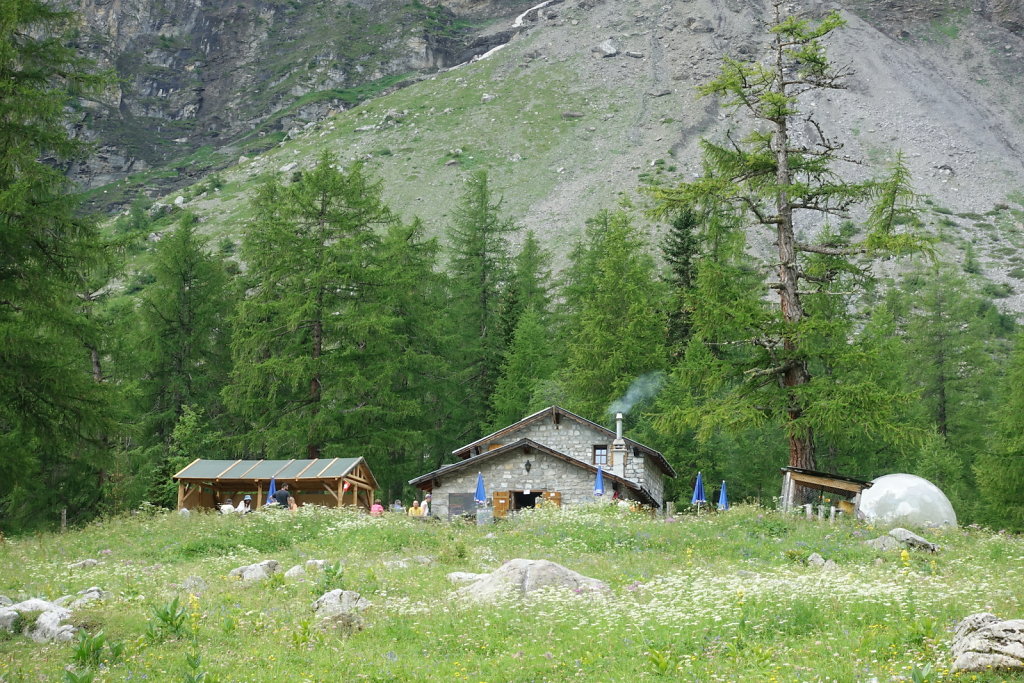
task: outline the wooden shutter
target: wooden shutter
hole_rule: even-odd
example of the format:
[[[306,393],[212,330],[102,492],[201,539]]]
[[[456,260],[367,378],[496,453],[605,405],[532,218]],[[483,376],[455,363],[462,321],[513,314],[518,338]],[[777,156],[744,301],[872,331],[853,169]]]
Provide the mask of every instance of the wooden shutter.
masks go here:
[[[506,492],[495,492],[493,495],[493,516],[496,518],[505,518],[510,508],[510,500],[511,496],[509,492],[505,491]]]
[[[552,502],[557,506],[561,507],[561,492],[557,491],[545,491],[543,495],[545,500]]]

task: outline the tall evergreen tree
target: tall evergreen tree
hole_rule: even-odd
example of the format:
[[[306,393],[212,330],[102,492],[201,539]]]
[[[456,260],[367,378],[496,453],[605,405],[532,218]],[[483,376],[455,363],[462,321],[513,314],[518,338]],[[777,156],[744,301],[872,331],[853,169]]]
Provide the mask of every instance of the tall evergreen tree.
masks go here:
[[[913,214],[906,209],[912,195],[906,170],[899,158],[885,182],[843,183],[833,166],[840,161],[838,144],[824,135],[811,118],[800,114],[800,96],[809,91],[841,87],[845,73],[831,66],[821,40],[844,23],[834,12],[816,23],[783,14],[783,1],[775,0],[768,59],[763,63],[726,59],[720,76],[702,89],[703,94],[724,96],[727,106],[743,111],[756,125],[743,140],[729,139],[726,145],[703,141],[705,171],[702,177],[674,188],[652,190],[664,215],[710,206],[717,210],[728,209],[768,230],[777,252],[770,265],[776,277],[767,287],[778,296],[778,306],[771,316],[763,316],[750,335],[728,341],[753,347],[740,366],[715,362],[720,371],[703,379],[720,387],[732,381],[727,412],[723,403],[702,405],[698,412],[671,409],[661,416],[661,423],[716,422],[723,427],[743,416],[756,420],[769,419],[783,428],[789,445],[789,465],[812,469],[816,467],[814,434],[822,419],[858,419],[852,414],[831,410],[846,400],[873,412],[884,406],[881,394],[872,393],[873,400],[846,394],[842,382],[813,383],[812,365],[823,348],[818,342],[839,342],[832,321],[823,335],[822,320],[810,313],[806,294],[839,295],[835,283],[841,278],[851,283],[857,256],[875,257],[917,248],[920,240],[899,226],[913,226]],[[799,216],[806,212],[826,218],[845,214],[853,205],[875,199],[862,240],[852,243],[827,231],[815,242],[799,240],[795,227]],[[817,131],[805,145],[792,133],[791,125],[799,115]],[[714,360],[705,353],[688,353],[688,358]],[[830,346],[831,355],[845,352],[838,346]],[[834,393],[821,391],[827,383]],[[882,418],[874,413],[868,423]]]
[[[511,344],[502,367],[502,372],[492,397],[492,408],[490,416],[490,429],[495,430],[519,420],[530,413],[532,408],[540,409],[545,406],[534,406],[532,402],[539,383],[550,378],[557,367],[555,355],[552,348],[550,329],[545,324],[545,317],[534,306],[522,313]]]
[[[995,426],[989,444],[989,449],[978,457],[974,467],[981,499],[981,518],[991,525],[1024,532],[1024,498],[1021,493],[1024,482],[1024,332],[1017,335],[1014,348],[1001,389],[999,402],[995,415]]]
[[[6,485],[0,503],[0,525],[6,528],[57,520],[56,508],[67,507],[73,519],[80,510],[93,510],[97,496],[96,469],[88,455],[111,428],[106,386],[93,380],[83,346],[89,326],[75,293],[81,274],[97,259],[96,232],[92,223],[75,215],[76,201],[60,171],[43,159],[71,159],[84,151],[83,145],[69,137],[62,113],[73,97],[96,89],[103,81],[68,44],[66,31],[71,30],[74,16],[34,0],[1,0],[0,5],[0,287],[0,476]]]
[[[140,295],[140,325],[135,353],[141,376],[139,383],[141,449],[152,468],[153,490],[166,493],[163,485],[176,470],[170,446],[172,433],[190,405],[210,418],[223,414],[220,392],[227,382],[229,370],[230,317],[232,306],[227,274],[221,259],[207,251],[207,240],[198,234],[196,217],[186,213],[173,231],[166,232],[154,248],[149,268],[154,280]],[[151,499],[155,503],[174,504],[165,496]]]
[[[502,298],[502,326],[505,346],[511,345],[522,315],[531,309],[542,317],[548,313],[551,302],[552,279],[550,254],[543,248],[533,231],[528,231],[518,252],[511,260],[511,273]]]
[[[381,199],[381,184],[370,181],[358,165],[338,171],[330,155],[324,153],[314,168],[288,187],[274,180],[262,187],[255,201],[255,215],[242,246],[242,256],[249,266],[252,288],[235,316],[232,352],[234,364],[231,381],[224,394],[230,408],[249,423],[245,447],[266,457],[319,457],[330,443],[336,447],[342,436],[340,416],[358,414],[368,409],[364,401],[365,384],[375,380],[362,374],[366,358],[377,351],[372,341],[391,322],[373,305],[371,293],[382,285],[379,232],[397,221]]]
[[[574,251],[565,289],[565,369],[559,378],[570,399],[570,408],[591,419],[605,421],[611,402],[623,395],[637,377],[665,370],[666,364],[665,285],[658,279],[654,261],[640,232],[625,213],[602,212],[588,222],[584,238]]]
[[[486,172],[481,171],[470,176],[466,182],[466,189],[457,206],[447,235],[451,255],[448,266],[451,285],[451,302],[449,312],[452,327],[460,340],[454,351],[453,368],[462,375],[463,395],[463,409],[460,416],[454,418],[466,427],[463,436],[472,434],[485,425],[490,398],[498,378],[505,351],[506,341],[501,322],[501,304],[510,273],[508,237],[516,228],[511,220],[501,215],[500,201],[494,198]]]
[[[691,207],[678,212],[672,219],[668,232],[662,242],[661,247],[662,254],[668,267],[666,280],[670,286],[668,344],[673,354],[681,353],[690,337],[691,330],[690,315],[687,309],[686,298],[693,288],[696,280],[696,263],[700,254],[700,242],[697,224],[700,218]]]

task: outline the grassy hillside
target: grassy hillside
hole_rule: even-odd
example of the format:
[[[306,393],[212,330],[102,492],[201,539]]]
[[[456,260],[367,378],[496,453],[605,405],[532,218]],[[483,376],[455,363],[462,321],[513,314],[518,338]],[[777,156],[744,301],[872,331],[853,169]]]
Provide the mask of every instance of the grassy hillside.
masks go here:
[[[102,522],[64,534],[14,538],[0,546],[0,592],[14,599],[36,596],[53,599],[95,585],[113,593],[109,602],[79,609],[71,620],[94,636],[102,630],[107,640],[95,680],[179,681],[206,672],[206,681],[463,680],[480,681],[649,680],[895,680],[939,680],[951,662],[948,646],[953,623],[972,612],[991,611],[1006,619],[1024,615],[1023,539],[972,529],[925,532],[943,548],[936,554],[874,551],[862,543],[882,532],[859,524],[810,522],[753,507],[667,522],[602,506],[569,510],[538,510],[490,528],[415,522],[402,517],[371,518],[354,512],[308,508],[235,517],[148,512]],[[486,607],[453,601],[446,574],[453,571],[486,572],[515,557],[550,559],[610,585],[601,599],[551,589]],[[58,680],[73,659],[77,645],[38,645],[21,636],[0,637],[0,681]],[[316,629],[310,603],[333,587],[355,590],[371,601],[364,630],[347,635]],[[248,585],[226,576],[232,568],[266,559],[277,559],[284,569],[313,558],[338,564],[299,582],[281,576]],[[831,572],[806,564],[814,551],[839,564]],[[201,577],[207,586],[192,597],[181,586],[189,576]],[[87,558],[101,560],[97,566],[69,570],[68,564]],[[964,680],[1005,680],[993,673]],[[385,564],[408,558],[407,567]],[[178,598],[179,618],[169,607]]]

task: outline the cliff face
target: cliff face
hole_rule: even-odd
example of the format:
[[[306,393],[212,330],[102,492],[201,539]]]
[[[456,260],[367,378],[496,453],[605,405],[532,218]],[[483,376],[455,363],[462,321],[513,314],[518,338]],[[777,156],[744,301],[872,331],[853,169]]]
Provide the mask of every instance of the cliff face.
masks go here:
[[[80,134],[98,141],[97,155],[71,169],[72,177],[91,188],[179,159],[178,173],[187,177],[209,169],[189,154],[208,159],[213,148],[235,153],[266,147],[295,125],[314,120],[380,92],[405,76],[448,66],[488,48],[488,40],[479,40],[473,24],[494,13],[510,13],[531,3],[517,0],[459,0],[450,7],[407,0],[361,0],[353,3],[324,0],[75,0],[73,6],[81,15],[80,46],[103,67],[114,69],[120,81],[103,102],[84,108],[76,123]]]

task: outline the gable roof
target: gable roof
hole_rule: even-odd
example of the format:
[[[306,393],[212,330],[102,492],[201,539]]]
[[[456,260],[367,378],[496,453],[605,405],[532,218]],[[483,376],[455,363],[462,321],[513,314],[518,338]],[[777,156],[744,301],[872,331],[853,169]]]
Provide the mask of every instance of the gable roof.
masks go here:
[[[171,477],[180,481],[197,481],[268,482],[271,478],[292,482],[341,479],[347,476],[361,463],[365,463],[364,457],[351,458],[272,460],[211,460],[197,459]],[[372,480],[373,475],[366,466],[366,470]],[[371,483],[377,488],[377,481]]]
[[[615,439],[615,432],[603,426],[557,406],[550,406],[515,423],[505,427],[471,443],[465,445],[453,451],[453,455],[462,458],[469,458],[473,448],[508,435],[522,428],[548,417],[554,419],[564,417],[602,433],[611,439]],[[628,438],[624,437],[626,444],[631,447],[639,450],[652,457],[662,471],[669,477],[676,477],[675,471],[660,452]]]
[[[500,456],[523,447],[530,447],[540,452],[556,458],[590,472],[596,476],[598,467],[577,459],[527,438],[523,438],[514,442],[464,459],[456,463],[443,466],[439,469],[409,481],[409,484],[425,490],[432,488],[432,481],[439,478],[464,469],[470,468],[486,460]],[[604,470],[602,475],[604,479],[621,485],[637,493],[648,505],[657,506],[657,502],[653,498],[650,493],[637,484]]]

